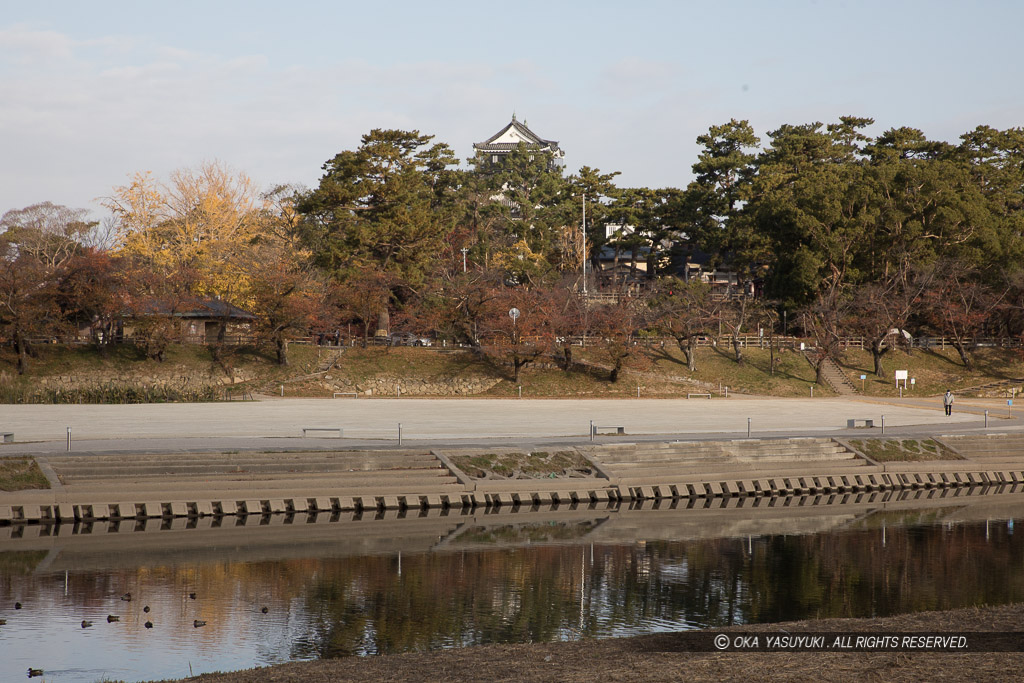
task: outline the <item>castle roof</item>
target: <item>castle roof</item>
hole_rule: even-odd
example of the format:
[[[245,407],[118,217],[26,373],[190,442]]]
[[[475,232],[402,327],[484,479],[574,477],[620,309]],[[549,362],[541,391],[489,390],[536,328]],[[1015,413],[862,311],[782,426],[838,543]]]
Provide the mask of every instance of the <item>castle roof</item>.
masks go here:
[[[513,150],[520,144],[524,143],[530,148],[549,151],[560,157],[562,153],[557,141],[544,139],[537,135],[523,122],[518,121],[513,113],[512,120],[503,129],[483,142],[474,143],[474,149],[481,152],[507,152]]]

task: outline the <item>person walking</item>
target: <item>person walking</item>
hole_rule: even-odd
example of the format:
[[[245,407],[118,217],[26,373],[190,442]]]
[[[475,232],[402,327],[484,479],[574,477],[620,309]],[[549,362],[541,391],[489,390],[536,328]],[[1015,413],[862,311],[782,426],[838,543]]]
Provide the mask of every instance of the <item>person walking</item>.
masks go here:
[[[954,397],[951,392],[947,389],[943,397],[943,403],[945,410],[945,415],[950,417],[953,403],[954,403]]]

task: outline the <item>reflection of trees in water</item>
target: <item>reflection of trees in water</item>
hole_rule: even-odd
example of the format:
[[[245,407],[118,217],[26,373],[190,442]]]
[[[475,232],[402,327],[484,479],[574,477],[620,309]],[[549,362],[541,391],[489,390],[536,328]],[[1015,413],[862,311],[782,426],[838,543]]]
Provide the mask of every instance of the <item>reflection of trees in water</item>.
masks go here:
[[[400,576],[396,557],[367,557],[325,562],[315,582],[310,585],[305,599],[317,635],[306,642],[311,650],[294,652],[297,657],[387,653],[489,642],[524,642],[550,640],[565,623],[568,604],[578,611],[581,547],[548,547],[540,548],[403,556]]]
[[[1012,570],[1021,565],[1024,553],[1003,524],[993,525],[987,541],[984,526],[871,529],[830,534],[684,542],[658,542],[626,546],[596,546],[581,546],[518,548],[402,557],[400,576],[396,557],[367,557],[325,562],[304,595],[312,621],[310,636],[296,645],[292,656],[305,658],[400,652],[492,642],[527,642],[609,634],[651,621],[708,625],[779,621],[805,618],[881,616],[905,612],[1024,600],[1024,580]]]
[[[228,637],[238,625],[267,642],[266,660],[300,659],[421,650],[490,642],[525,642],[637,632],[654,624],[718,625],[825,617],[861,617],[1024,600],[1024,545],[1015,542],[1006,523],[977,524],[953,526],[881,527],[893,520],[873,516],[851,530],[829,534],[674,542],[662,541],[622,545],[529,545],[536,528],[513,534],[524,545],[401,556],[382,556],[125,568],[106,571],[71,572],[66,583],[50,574],[24,573],[38,559],[30,554],[0,554],[0,596],[0,600],[110,609],[141,619],[140,605],[162,598],[161,624],[183,624],[190,635],[193,617],[209,622],[204,635]],[[131,590],[137,598],[121,604],[117,597]],[[268,617],[258,614],[262,604],[271,608]],[[185,597],[193,590],[200,596],[194,601]]]
[[[744,614],[748,621],[771,622],[797,618],[886,616],[899,613],[1018,601],[1024,596],[1024,579],[1012,570],[1021,565],[1022,548],[1013,542],[1005,524],[993,524],[987,541],[984,525],[883,529],[804,537],[777,537],[755,546],[749,576],[751,598]]]

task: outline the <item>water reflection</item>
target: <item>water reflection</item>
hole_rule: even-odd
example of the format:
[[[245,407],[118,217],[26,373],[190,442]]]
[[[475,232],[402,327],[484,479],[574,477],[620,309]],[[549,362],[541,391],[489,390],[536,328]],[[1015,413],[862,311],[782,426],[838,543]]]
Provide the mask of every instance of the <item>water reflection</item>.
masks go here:
[[[1004,496],[931,505],[863,504],[818,508],[795,505],[759,509],[535,511],[517,515],[484,513],[412,519],[366,519],[318,523],[112,533],[38,535],[42,529],[24,528],[20,538],[0,537],[0,645],[0,680],[16,680],[31,667],[43,668],[51,681],[139,680],[243,668],[298,659],[391,653],[494,642],[525,642],[622,635],[663,630],[820,617],[858,617],[1024,600],[1023,545],[1009,520],[1024,510],[1020,499]],[[81,629],[81,620],[95,621],[93,628]]]

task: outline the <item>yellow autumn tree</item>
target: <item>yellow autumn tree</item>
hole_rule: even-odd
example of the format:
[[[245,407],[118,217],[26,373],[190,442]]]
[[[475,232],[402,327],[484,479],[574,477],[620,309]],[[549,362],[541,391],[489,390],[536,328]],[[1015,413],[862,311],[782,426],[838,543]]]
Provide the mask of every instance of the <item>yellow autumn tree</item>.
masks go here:
[[[239,305],[246,305],[251,287],[244,265],[249,248],[266,228],[266,206],[254,182],[244,173],[234,171],[220,162],[209,162],[192,169],[180,169],[171,173],[168,182],[157,181],[150,173],[137,173],[129,184],[115,188],[103,205],[112,212],[116,222],[115,253],[144,262],[157,272],[170,278],[189,272],[195,283],[194,295],[215,296]]]
[[[503,272],[507,281],[522,285],[537,285],[551,269],[541,254],[532,251],[525,239],[521,239],[508,247],[499,251],[494,255],[492,263],[495,268]]]

